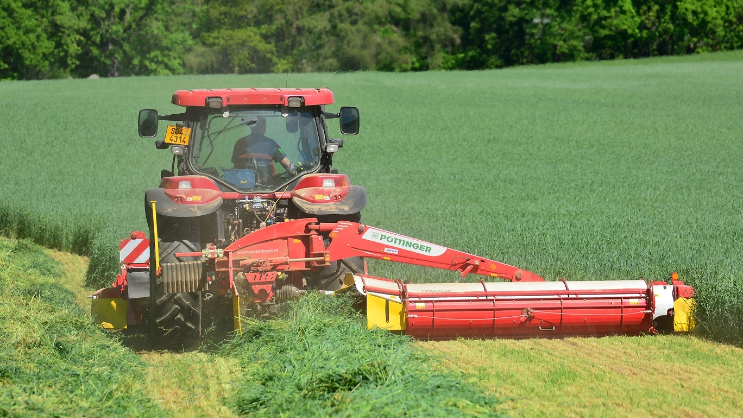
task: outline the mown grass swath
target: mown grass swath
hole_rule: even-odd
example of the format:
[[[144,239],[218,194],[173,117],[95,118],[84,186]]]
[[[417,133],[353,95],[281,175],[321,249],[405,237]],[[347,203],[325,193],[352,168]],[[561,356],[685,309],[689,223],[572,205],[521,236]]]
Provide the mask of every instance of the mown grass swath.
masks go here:
[[[15,416],[33,415],[46,416],[154,415],[161,415],[158,408],[138,386],[144,377],[144,364],[135,354],[104,334],[75,302],[74,295],[59,282],[60,269],[54,260],[43,252],[41,247],[27,240],[11,241],[0,239],[0,354],[0,415]]]
[[[549,279],[588,280],[646,278],[660,281],[676,271],[699,292],[701,329],[720,340],[743,343],[743,296],[738,292],[743,276],[739,250],[743,233],[743,193],[738,183],[743,176],[739,92],[743,90],[743,55],[741,51],[678,58],[554,65],[474,72],[290,74],[288,86],[328,86],[334,91],[337,104],[360,106],[363,121],[360,136],[348,138],[333,163],[355,183],[366,187],[369,202],[362,216],[365,223],[517,265]],[[179,109],[166,103],[175,89],[222,87],[273,87],[287,85],[286,75],[224,75],[0,83],[0,120],[4,127],[0,198],[3,233],[91,255],[88,283],[93,287],[110,283],[116,275],[118,241],[132,230],[146,230],[142,193],[158,184],[160,169],[171,167],[170,153],[155,150],[152,141],[136,138],[137,109],[155,107],[165,114]],[[458,277],[381,263],[372,263],[372,274],[407,280],[454,280]]]
[[[356,416],[411,415],[450,416],[464,413],[471,416],[493,416],[497,398],[483,395],[460,375],[441,371],[436,362],[412,346],[407,338],[378,330],[369,333],[362,317],[354,310],[352,298],[334,298],[318,294],[312,294],[283,309],[281,317],[272,321],[248,321],[243,335],[226,343],[215,353],[208,353],[200,360],[206,364],[220,356],[237,360],[239,370],[231,393],[218,393],[237,414],[299,416],[351,415]],[[162,409],[156,396],[189,398],[192,380],[209,378],[191,373],[206,367],[181,364],[174,358],[172,367],[183,367],[162,388],[146,380],[156,365],[148,364],[93,323],[86,312],[77,305],[74,296],[60,281],[61,270],[57,263],[37,245],[28,240],[14,241],[0,238],[0,324],[0,415],[100,416],[110,414],[124,416],[170,416],[172,411]],[[181,401],[178,411],[190,411],[188,401]],[[224,381],[211,383],[224,386]]]
[[[394,416],[402,415],[425,416],[493,416],[499,400],[481,394],[476,387],[465,383],[461,375],[441,371],[433,359],[411,345],[408,338],[377,329],[370,331],[366,329],[364,319],[353,309],[351,298],[332,298],[319,294],[311,294],[293,303],[280,317],[271,321],[250,321],[243,329],[243,335],[222,347],[220,354],[239,358],[245,376],[232,401],[235,409],[242,414],[262,416]]]

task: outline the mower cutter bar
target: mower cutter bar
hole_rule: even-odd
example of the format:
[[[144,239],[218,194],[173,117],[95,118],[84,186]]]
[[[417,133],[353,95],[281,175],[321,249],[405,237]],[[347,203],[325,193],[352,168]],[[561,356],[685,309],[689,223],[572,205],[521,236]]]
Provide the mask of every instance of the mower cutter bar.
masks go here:
[[[514,338],[653,334],[658,332],[656,320],[676,310],[680,311],[673,323],[674,330],[687,331],[693,327],[689,300],[680,296],[668,306],[668,298],[675,288],[664,283],[649,283],[642,280],[613,281],[489,283],[481,281],[477,283],[406,284],[398,281],[362,275],[353,275],[356,289],[367,298],[367,323],[369,328],[375,327],[401,332],[422,339],[444,339],[460,337],[481,338],[505,337]]]

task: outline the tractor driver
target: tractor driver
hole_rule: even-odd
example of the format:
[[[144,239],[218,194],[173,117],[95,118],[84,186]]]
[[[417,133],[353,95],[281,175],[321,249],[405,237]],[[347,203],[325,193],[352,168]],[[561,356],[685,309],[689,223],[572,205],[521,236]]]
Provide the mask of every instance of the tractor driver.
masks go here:
[[[269,157],[274,161],[279,163],[284,167],[287,172],[296,175],[296,169],[289,159],[277,143],[269,137],[265,136],[266,126],[266,119],[260,115],[251,127],[251,131],[250,135],[239,139],[234,146],[232,158],[232,162],[235,168],[246,168],[246,165],[253,162],[252,158],[242,159],[240,157],[246,154],[261,154]]]

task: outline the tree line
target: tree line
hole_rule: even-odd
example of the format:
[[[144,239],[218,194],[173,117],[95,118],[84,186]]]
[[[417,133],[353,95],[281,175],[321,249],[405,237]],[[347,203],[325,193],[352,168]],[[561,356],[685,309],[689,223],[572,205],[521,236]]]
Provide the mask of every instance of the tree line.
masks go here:
[[[94,74],[107,77],[145,75],[379,70],[384,71],[420,71],[440,69],[487,69],[540,63],[676,55],[707,51],[730,50],[743,47],[743,0],[301,0],[0,0],[0,80],[84,77]]]

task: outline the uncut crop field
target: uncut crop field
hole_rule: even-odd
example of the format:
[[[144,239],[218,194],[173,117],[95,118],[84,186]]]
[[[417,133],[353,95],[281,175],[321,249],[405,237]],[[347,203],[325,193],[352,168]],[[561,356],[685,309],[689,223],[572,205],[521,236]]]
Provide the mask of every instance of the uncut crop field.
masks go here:
[[[743,317],[741,243],[743,232],[742,156],[743,55],[742,51],[681,58],[539,66],[475,72],[293,74],[288,77],[288,86],[327,86],[334,91],[337,105],[358,105],[362,115],[361,135],[345,139],[345,146],[333,162],[357,184],[365,185],[369,201],[362,218],[365,223],[516,265],[552,280],[666,279],[675,270],[698,290],[702,328],[718,339],[741,342]],[[139,108],[155,107],[163,113],[178,110],[168,102],[174,89],[286,86],[287,75],[222,75],[215,76],[43,81],[0,83],[0,117],[3,163],[0,167],[0,227],[5,235],[25,236],[49,246],[93,255],[88,283],[111,283],[116,269],[118,240],[134,229],[146,230],[143,212],[143,190],[158,185],[160,169],[170,168],[170,154],[136,135],[136,119]],[[371,274],[415,281],[456,279],[456,275],[373,262]]]

